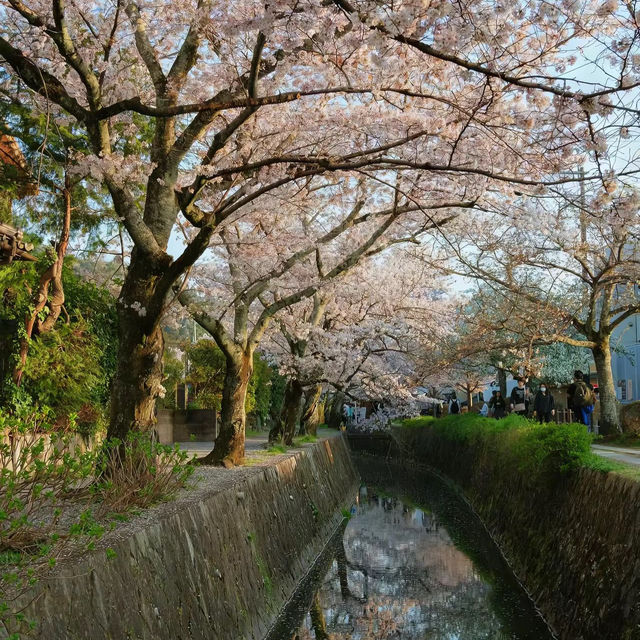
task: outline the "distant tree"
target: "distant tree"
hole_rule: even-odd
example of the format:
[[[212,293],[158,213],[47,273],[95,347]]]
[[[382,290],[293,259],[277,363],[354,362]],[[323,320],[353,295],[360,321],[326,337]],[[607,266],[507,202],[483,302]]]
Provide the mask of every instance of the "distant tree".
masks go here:
[[[479,292],[475,301],[484,300],[473,320],[483,333],[506,336],[525,350],[529,360],[535,360],[536,345],[558,342],[589,350],[595,362],[600,392],[602,433],[612,433],[619,429],[618,407],[611,364],[611,333],[640,310],[640,297],[637,293],[637,284],[640,279],[640,219],[638,215],[640,196],[634,187],[611,179],[592,192],[576,196],[565,192],[520,202],[520,211],[502,211],[470,233],[460,228],[448,241],[456,246],[457,273],[484,281],[491,293]]]

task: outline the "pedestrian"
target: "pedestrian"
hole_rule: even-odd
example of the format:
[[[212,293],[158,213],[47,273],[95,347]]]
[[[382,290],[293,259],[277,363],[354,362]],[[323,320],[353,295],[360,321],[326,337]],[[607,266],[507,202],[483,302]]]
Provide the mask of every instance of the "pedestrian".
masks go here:
[[[497,394],[497,390],[492,390],[492,395],[488,403],[489,413],[490,416],[494,416],[495,410],[495,402]]]
[[[576,421],[587,426],[589,431],[591,431],[591,415],[593,412],[595,401],[595,396],[592,386],[584,380],[584,376],[581,370],[574,371],[574,382],[567,388],[567,403],[569,407],[574,413]]]
[[[513,388],[510,398],[510,407],[511,411],[519,415],[525,416],[527,412],[528,395],[528,391],[525,386],[525,381],[523,377],[517,377],[517,386]]]
[[[487,403],[485,402],[484,402],[481,409],[480,410],[479,414],[483,416],[484,417],[488,417],[489,413],[489,407]]]
[[[506,402],[502,395],[500,390],[496,391],[496,395],[493,406],[493,416],[496,420],[505,417],[506,411]]]
[[[555,414],[555,401],[546,384],[542,383],[534,399],[534,405],[533,418],[537,417],[538,421],[541,423],[551,422],[552,418]]]
[[[449,414],[459,414],[460,412],[460,406],[458,402],[457,397],[454,395],[451,400],[449,404]]]

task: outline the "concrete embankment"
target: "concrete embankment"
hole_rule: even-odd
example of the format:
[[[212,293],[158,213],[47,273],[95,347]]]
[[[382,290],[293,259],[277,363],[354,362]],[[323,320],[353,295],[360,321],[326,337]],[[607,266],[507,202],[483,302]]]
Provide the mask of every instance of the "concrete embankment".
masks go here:
[[[138,529],[124,537],[116,531],[106,535],[109,553],[102,548],[72,562],[62,563],[55,574],[38,584],[25,602],[30,601],[24,612],[27,619],[36,621],[36,630],[27,636],[44,640],[207,639],[262,639],[342,518],[341,508],[351,505],[359,483],[343,437],[318,442],[258,470],[227,488],[199,489],[197,501],[188,492],[177,502],[148,515]]]
[[[429,466],[443,473],[460,487],[495,539],[518,577],[527,589],[549,623],[562,640],[635,640],[640,638],[640,483],[616,474],[584,469],[534,485],[522,472],[506,465],[504,460],[488,457],[484,451],[440,437],[428,428],[395,429],[392,436],[351,436],[350,445],[355,450]]]

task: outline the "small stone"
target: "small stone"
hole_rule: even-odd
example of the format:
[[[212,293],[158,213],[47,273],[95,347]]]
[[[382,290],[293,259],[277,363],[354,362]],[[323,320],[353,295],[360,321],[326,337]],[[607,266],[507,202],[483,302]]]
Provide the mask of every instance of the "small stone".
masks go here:
[[[214,571],[214,575],[220,579],[222,579],[222,574],[219,569],[216,568]]]
[[[160,618],[160,613],[158,607],[154,606],[153,608],[153,612],[156,617]]]
[[[245,493],[241,491],[238,491],[236,495],[237,495],[237,499],[241,501],[245,499]]]
[[[292,500],[293,502],[294,499],[292,495],[289,495],[290,500]]]

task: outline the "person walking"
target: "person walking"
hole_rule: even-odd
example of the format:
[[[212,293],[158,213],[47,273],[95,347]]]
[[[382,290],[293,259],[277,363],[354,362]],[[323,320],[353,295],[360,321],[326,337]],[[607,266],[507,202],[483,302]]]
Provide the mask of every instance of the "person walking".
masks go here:
[[[591,415],[593,412],[595,401],[595,396],[592,386],[584,380],[584,376],[581,370],[574,371],[574,382],[567,388],[567,403],[569,407],[574,413],[577,422],[586,425],[589,431],[591,431]]]
[[[493,416],[496,420],[505,417],[506,411],[506,402],[502,395],[499,389],[496,393],[495,399],[493,401]]]
[[[489,416],[494,416],[495,408],[495,400],[497,395],[497,391],[493,389],[491,398],[489,400],[488,404],[489,412]]]
[[[549,391],[547,385],[542,383],[534,399],[534,406],[533,417],[537,419],[541,423],[551,422],[552,418],[555,414],[555,401],[553,396]]]
[[[449,404],[449,414],[459,414],[460,412],[460,406],[456,396],[453,396]]]
[[[519,415],[525,416],[527,412],[528,395],[528,391],[525,386],[525,382],[524,378],[520,377],[517,380],[517,386],[513,388],[510,398],[510,407],[511,411]]]

